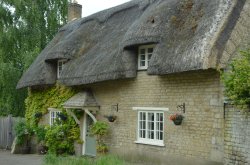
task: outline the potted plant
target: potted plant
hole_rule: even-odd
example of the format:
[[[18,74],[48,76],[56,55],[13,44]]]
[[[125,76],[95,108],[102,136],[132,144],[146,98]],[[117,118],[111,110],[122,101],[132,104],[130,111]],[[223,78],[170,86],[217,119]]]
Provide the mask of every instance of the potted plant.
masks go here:
[[[39,154],[46,154],[48,150],[48,148],[45,144],[45,140],[46,130],[44,126],[39,126],[34,129],[36,137],[37,137],[37,141],[38,145],[37,150]]]
[[[184,118],[184,116],[180,114],[176,114],[178,113],[171,115],[170,116],[170,120],[174,122],[175,125],[181,125],[182,121]]]
[[[15,129],[16,140],[16,144],[21,146],[21,152],[22,154],[26,154],[30,153],[31,148],[30,143],[31,137],[33,133],[33,131],[31,127],[25,122],[23,121],[21,121],[18,123],[17,124],[14,129]]]
[[[109,122],[114,122],[116,120],[117,116],[111,115],[105,115],[104,117],[108,119]]]

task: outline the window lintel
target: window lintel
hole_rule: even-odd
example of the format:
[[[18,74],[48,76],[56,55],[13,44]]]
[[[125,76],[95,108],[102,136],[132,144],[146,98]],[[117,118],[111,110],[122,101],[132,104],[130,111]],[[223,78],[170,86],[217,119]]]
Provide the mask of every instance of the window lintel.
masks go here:
[[[132,110],[139,111],[169,111],[169,108],[161,107],[132,107]]]

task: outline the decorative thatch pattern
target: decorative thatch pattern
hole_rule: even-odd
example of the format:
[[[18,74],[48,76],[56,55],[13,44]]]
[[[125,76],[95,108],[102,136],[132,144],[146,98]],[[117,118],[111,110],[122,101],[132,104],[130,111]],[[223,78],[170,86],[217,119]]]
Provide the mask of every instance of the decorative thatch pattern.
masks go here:
[[[220,57],[217,53],[221,50],[236,23],[245,1],[227,0],[140,0],[135,0],[125,4],[97,13],[91,16],[73,21],[63,27],[49,45],[44,49],[18,83],[18,88],[37,85],[51,84],[55,83],[55,61],[58,59],[69,59],[62,72],[60,82],[66,85],[77,85],[86,84],[108,80],[136,77],[137,67],[137,49],[138,45],[149,44],[156,43],[154,52],[148,68],[148,74],[164,74],[212,68],[216,68]]]

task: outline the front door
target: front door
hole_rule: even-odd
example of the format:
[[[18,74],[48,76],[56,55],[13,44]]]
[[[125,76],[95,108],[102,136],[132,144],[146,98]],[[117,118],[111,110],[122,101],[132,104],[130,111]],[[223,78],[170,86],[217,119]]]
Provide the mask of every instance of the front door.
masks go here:
[[[87,114],[85,112],[85,143],[84,141],[85,147],[85,155],[92,156],[96,156],[96,138],[92,135],[91,134],[90,129],[92,124],[94,124],[94,122],[91,117]]]

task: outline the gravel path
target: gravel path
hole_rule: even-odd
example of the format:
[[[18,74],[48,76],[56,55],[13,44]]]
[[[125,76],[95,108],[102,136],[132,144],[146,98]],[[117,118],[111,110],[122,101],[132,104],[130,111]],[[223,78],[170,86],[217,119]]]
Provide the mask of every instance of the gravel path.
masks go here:
[[[21,155],[23,154],[11,154],[10,151],[0,150],[0,165],[42,165],[42,160],[43,156],[39,155],[31,154]]]

